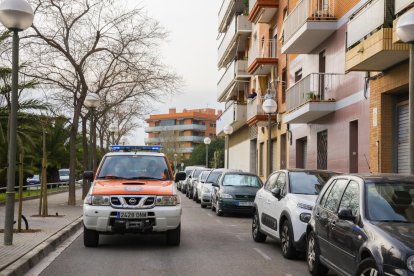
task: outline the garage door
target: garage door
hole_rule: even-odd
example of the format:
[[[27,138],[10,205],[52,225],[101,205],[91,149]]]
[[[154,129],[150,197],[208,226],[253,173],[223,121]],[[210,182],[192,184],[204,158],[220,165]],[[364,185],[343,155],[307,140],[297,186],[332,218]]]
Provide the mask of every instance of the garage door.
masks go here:
[[[398,107],[398,173],[405,174],[409,174],[409,144],[408,140],[409,136],[409,111],[407,103],[406,105],[402,105]]]

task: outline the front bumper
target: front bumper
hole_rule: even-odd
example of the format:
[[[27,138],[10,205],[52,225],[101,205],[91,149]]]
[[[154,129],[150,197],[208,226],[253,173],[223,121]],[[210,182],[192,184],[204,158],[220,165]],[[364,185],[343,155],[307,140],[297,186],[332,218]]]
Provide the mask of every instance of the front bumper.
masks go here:
[[[181,205],[173,206],[159,206],[149,209],[116,209],[110,206],[95,206],[84,204],[83,207],[83,223],[87,229],[94,230],[104,233],[147,232],[162,232],[175,229],[180,225],[182,210]],[[146,218],[126,219],[120,219],[116,216],[118,212],[146,212],[147,214]]]
[[[207,193],[202,193],[200,197],[201,203],[201,204],[206,205],[211,205],[211,192]]]
[[[219,199],[217,203],[218,210],[224,213],[242,213],[251,214],[254,212],[254,208],[253,201],[239,200],[233,200],[229,199],[223,200],[224,199]],[[246,205],[246,204],[251,204],[247,206]]]

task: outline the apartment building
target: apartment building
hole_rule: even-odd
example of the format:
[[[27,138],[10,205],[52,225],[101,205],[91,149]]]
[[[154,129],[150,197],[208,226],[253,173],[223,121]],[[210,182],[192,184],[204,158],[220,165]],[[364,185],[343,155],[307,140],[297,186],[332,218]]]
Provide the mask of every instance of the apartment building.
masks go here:
[[[221,112],[211,108],[199,109],[193,109],[189,110],[185,109],[181,112],[177,112],[175,108],[171,108],[167,114],[157,114],[151,115],[146,120],[148,127],[145,128],[145,132],[148,133],[148,137],[144,139],[146,145],[161,145],[167,155],[171,158],[174,154],[178,154],[178,161],[184,160],[189,158],[195,146],[203,142],[205,137],[215,138],[216,134],[216,121]]]
[[[372,0],[364,3],[350,18],[348,22],[348,30],[346,54],[346,71],[361,71],[366,72],[367,84],[370,88],[370,104],[369,108],[370,124],[370,164],[373,172],[392,173],[409,173],[409,150],[408,139],[409,135],[408,94],[408,79],[409,67],[408,63],[409,51],[409,45],[401,42],[395,32],[395,26],[400,16],[413,7],[414,1],[400,0]]]

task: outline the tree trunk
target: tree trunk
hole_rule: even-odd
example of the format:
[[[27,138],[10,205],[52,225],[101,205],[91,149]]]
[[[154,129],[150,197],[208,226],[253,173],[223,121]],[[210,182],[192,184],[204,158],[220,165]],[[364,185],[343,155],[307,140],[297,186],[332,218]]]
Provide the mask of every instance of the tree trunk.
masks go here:
[[[73,120],[72,125],[70,131],[70,142],[69,140],[70,147],[69,154],[70,158],[69,165],[70,172],[69,177],[69,186],[68,205],[76,205],[76,195],[75,184],[76,176],[77,156],[76,141],[78,130],[79,120],[83,101],[79,99],[74,111]]]

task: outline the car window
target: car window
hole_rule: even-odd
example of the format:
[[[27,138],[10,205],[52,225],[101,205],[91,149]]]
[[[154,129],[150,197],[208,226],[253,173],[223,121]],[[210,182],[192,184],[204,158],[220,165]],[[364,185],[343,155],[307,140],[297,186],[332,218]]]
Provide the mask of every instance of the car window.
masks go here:
[[[290,193],[298,194],[302,194],[317,195],[322,188],[325,184],[332,176],[337,174],[332,172],[308,171],[300,171],[298,172],[290,172],[289,177]]]
[[[223,172],[221,171],[214,171],[210,173],[206,181],[208,183],[215,183],[217,184],[219,179]]]
[[[358,214],[359,206],[359,187],[358,183],[354,181],[350,181],[343,195],[339,206],[339,210],[343,209],[350,210],[352,211],[352,215],[355,216]]]
[[[279,188],[281,192],[281,194],[282,196],[286,194],[286,174],[284,173],[280,173],[280,174],[276,182],[276,188]]]
[[[347,179],[338,179],[333,185],[329,193],[323,206],[325,208],[333,212],[335,212],[338,205],[340,199],[347,183]]]
[[[198,178],[201,174],[201,173],[205,171],[206,170],[201,169],[199,170],[195,170],[193,174],[193,178]]]
[[[265,185],[265,189],[270,191],[274,188],[276,187],[277,177],[278,179],[279,173],[275,173],[271,175],[267,181]]]
[[[320,206],[324,206],[327,198],[330,192],[330,191],[334,185],[334,184],[336,181],[337,180],[333,180],[329,187],[326,190],[322,196],[321,200],[320,201]]]
[[[166,180],[171,180],[171,177],[166,160],[163,156],[129,155],[115,155],[113,156],[108,156],[104,159],[103,164],[97,176],[98,179],[143,179]]]
[[[208,176],[210,172],[211,171],[203,171],[200,176],[200,178],[199,176],[200,180],[204,182]]]
[[[222,185],[225,186],[238,186],[253,187],[260,188],[262,185],[260,179],[256,176],[252,175],[236,174],[225,174],[223,178]]]

